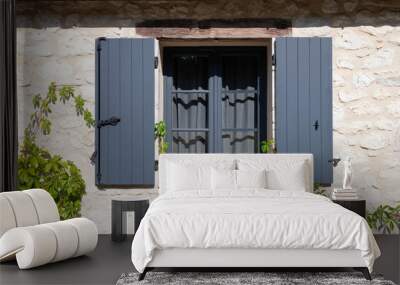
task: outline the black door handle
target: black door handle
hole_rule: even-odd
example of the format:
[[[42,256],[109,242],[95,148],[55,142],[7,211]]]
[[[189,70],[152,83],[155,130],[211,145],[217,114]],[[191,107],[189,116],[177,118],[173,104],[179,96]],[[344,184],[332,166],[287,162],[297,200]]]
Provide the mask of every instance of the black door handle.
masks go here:
[[[115,126],[121,121],[121,119],[117,117],[114,116],[106,120],[99,120],[97,124],[97,128],[100,128],[108,125]]]
[[[319,124],[318,120],[316,120],[313,125],[315,130],[318,130],[319,126]]]

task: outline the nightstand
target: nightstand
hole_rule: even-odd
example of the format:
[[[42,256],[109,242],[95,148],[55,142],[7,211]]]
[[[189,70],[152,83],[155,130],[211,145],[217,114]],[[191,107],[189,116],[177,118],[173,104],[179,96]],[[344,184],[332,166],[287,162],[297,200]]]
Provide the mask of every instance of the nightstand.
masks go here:
[[[333,202],[338,204],[345,208],[354,212],[358,214],[364,218],[366,217],[366,200],[362,200],[358,199],[356,200],[332,200]]]
[[[136,232],[142,219],[144,216],[149,206],[150,196],[118,196],[112,198],[112,233],[111,237],[113,241],[122,241],[126,239],[127,235],[123,232],[124,224],[124,220],[123,218],[124,212],[133,211],[135,216],[134,221],[135,232]]]

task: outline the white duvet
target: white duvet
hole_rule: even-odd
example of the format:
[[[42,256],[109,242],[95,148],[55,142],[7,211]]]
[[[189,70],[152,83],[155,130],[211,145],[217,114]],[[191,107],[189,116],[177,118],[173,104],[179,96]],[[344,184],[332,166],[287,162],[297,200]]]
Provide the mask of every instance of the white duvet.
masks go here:
[[[304,192],[294,191],[253,190],[212,193],[193,191],[174,192],[164,194],[153,201],[139,227],[132,244],[132,261],[137,270],[141,273],[152,258],[155,249],[175,248],[244,248],[337,249],[359,249],[367,267],[372,271],[373,261],[381,254],[366,220],[356,214],[339,206],[322,196]]]

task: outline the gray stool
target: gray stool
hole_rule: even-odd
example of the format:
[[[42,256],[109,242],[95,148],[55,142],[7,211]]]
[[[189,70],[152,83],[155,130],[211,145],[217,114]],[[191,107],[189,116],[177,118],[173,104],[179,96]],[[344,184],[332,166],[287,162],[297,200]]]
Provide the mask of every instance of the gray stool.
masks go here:
[[[135,215],[135,232],[136,232],[142,219],[144,216],[149,206],[149,196],[121,196],[112,198],[112,241],[122,241],[126,239],[126,233],[123,233],[123,218],[124,212],[129,211],[134,211]]]

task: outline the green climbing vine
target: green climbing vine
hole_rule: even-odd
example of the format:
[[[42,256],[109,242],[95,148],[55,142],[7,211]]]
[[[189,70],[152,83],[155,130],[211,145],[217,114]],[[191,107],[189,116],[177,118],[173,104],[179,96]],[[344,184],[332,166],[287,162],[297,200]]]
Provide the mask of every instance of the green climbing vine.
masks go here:
[[[95,121],[91,112],[85,106],[85,101],[80,95],[76,95],[73,86],[58,86],[53,82],[49,85],[47,94],[43,97],[39,94],[34,96],[32,101],[34,109],[33,113],[30,115],[28,124],[24,131],[24,135],[23,140],[20,146],[20,151],[18,159],[18,188],[21,190],[32,188],[42,188],[48,191],[55,200],[59,210],[61,219],[65,219],[80,216],[81,204],[81,200],[85,192],[85,183],[83,179],[79,168],[71,161],[63,159],[60,155],[52,154],[45,148],[38,145],[36,140],[38,135],[50,136],[53,126],[49,116],[52,112],[52,106],[58,103],[64,104],[68,101],[73,101],[77,116],[83,117],[87,127],[90,128],[95,126]]]

